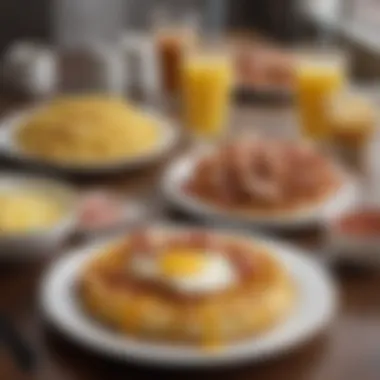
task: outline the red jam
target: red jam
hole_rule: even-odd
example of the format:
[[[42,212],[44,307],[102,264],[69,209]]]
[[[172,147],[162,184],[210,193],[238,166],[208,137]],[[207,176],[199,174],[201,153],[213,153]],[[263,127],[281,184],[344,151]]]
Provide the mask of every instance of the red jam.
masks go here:
[[[354,212],[343,217],[337,222],[337,228],[342,232],[348,235],[353,235],[361,237],[380,237],[380,210],[362,210],[360,211]]]

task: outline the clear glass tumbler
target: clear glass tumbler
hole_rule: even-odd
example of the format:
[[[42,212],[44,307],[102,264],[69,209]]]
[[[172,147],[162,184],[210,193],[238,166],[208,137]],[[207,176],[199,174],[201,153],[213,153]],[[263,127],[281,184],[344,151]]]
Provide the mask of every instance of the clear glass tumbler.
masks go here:
[[[348,85],[347,64],[347,60],[345,56],[337,52],[312,50],[307,52],[303,52],[297,56],[295,66],[295,90],[296,94],[298,111],[300,118],[300,127],[301,133],[304,137],[321,141],[325,140],[328,136],[328,130],[325,119],[325,103],[328,98],[336,92],[340,91]]]
[[[225,134],[227,125],[231,101],[231,92],[233,81],[233,72],[230,56],[227,50],[214,49],[210,47],[196,49],[187,55],[184,61],[182,69],[182,110],[184,123],[187,129],[193,136],[206,140],[211,140],[220,138]]]
[[[181,78],[181,69],[185,55],[196,44],[198,37],[198,19],[197,14],[188,10],[179,8],[170,9],[160,8],[153,13],[153,29],[159,69],[161,86],[165,96],[172,99],[178,96],[180,87]]]

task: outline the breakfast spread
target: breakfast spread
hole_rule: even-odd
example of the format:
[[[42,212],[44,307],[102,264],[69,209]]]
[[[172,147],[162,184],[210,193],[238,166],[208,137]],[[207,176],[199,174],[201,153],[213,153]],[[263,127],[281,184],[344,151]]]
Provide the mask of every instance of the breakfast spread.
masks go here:
[[[281,321],[292,309],[294,293],[291,279],[282,264],[276,260],[268,250],[250,239],[218,234],[202,230],[166,231],[148,229],[137,231],[92,258],[79,279],[79,299],[90,315],[106,323],[118,331],[144,339],[186,343],[208,348],[215,348],[228,342],[240,339],[266,331]]]
[[[66,195],[67,205],[44,192],[25,191],[17,183],[11,192],[0,191],[0,253],[9,252],[11,247],[31,256],[32,246],[38,254],[47,241],[46,251],[53,252],[75,229],[86,238],[113,233],[122,228],[126,230],[121,237],[79,248],[57,260],[42,287],[43,310],[51,321],[89,347],[131,359],[146,359],[157,364],[160,357],[173,364],[233,362],[263,356],[295,346],[325,326],[334,314],[336,301],[333,284],[319,264],[302,251],[267,237],[258,237],[201,228],[153,227],[141,217],[151,205],[143,196],[148,193],[131,177],[124,176],[115,180],[112,192],[89,188],[79,204],[71,189]],[[251,227],[298,228],[311,223],[326,226],[334,238],[359,235],[359,243],[380,232],[380,216],[369,212],[345,215],[329,225],[330,221],[352,201],[353,192],[346,185],[351,178],[331,157],[316,148],[315,142],[340,142],[351,147],[367,143],[373,132],[374,113],[368,104],[336,95],[346,84],[346,65],[317,62],[309,58],[296,65],[294,54],[265,42],[241,44],[232,55],[229,49],[213,50],[208,43],[202,46],[193,32],[181,35],[170,29],[155,35],[163,87],[162,97],[180,110],[182,126],[176,129],[194,145],[194,154],[177,161],[163,178],[162,189],[168,200],[206,218],[242,222]],[[50,169],[65,169],[82,174],[110,173],[140,166],[139,162],[152,162],[177,139],[158,118],[117,96],[101,95],[62,96],[4,123],[6,132],[0,136],[4,153],[31,163],[48,164]],[[295,93],[300,116],[298,129],[308,140],[283,140],[241,133],[227,141],[232,94],[236,87]],[[151,180],[145,183],[155,203],[160,194],[155,186],[157,169]],[[108,187],[112,184],[100,181],[95,185]],[[132,179],[133,189],[123,183]],[[227,348],[218,356],[219,348]]]

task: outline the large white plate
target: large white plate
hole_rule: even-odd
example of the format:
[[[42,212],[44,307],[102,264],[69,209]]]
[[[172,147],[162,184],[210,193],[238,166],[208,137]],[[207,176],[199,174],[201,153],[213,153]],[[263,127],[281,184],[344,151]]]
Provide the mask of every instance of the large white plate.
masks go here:
[[[172,164],[163,175],[161,186],[164,197],[170,203],[191,214],[216,223],[226,223],[230,225],[234,225],[255,226],[267,228],[298,228],[322,223],[327,220],[345,211],[350,208],[357,202],[358,196],[358,186],[355,180],[350,176],[344,174],[344,183],[338,191],[326,200],[310,207],[304,208],[291,212],[285,212],[277,214],[263,215],[258,214],[254,215],[240,213],[236,214],[207,203],[202,200],[192,196],[184,191],[184,185],[191,176],[196,165],[199,160],[208,148],[206,147],[191,152],[181,157]]]
[[[336,309],[336,295],[333,284],[321,266],[308,257],[306,253],[292,247],[255,237],[255,239],[268,246],[286,267],[294,281],[297,297],[293,312],[286,320],[267,333],[229,346],[217,353],[206,353],[199,349],[182,346],[144,342],[132,338],[124,337],[94,321],[83,312],[78,302],[75,287],[81,268],[105,243],[98,243],[70,253],[54,264],[47,274],[42,284],[41,298],[43,310],[48,320],[62,332],[83,346],[114,358],[146,364],[175,367],[205,367],[234,364],[252,360],[264,359],[291,349],[303,343],[325,327],[331,320]]]
[[[54,162],[40,158],[28,153],[19,146],[15,138],[18,130],[26,118],[30,117],[37,108],[27,110],[19,111],[4,118],[0,123],[0,153],[9,158],[25,164],[30,164],[55,170],[66,172],[72,174],[103,174],[116,172],[120,171],[137,169],[153,163],[164,156],[174,145],[178,138],[178,129],[166,120],[155,113],[147,110],[152,116],[157,119],[161,137],[156,146],[148,153],[134,157],[130,157],[116,161],[84,165]]]

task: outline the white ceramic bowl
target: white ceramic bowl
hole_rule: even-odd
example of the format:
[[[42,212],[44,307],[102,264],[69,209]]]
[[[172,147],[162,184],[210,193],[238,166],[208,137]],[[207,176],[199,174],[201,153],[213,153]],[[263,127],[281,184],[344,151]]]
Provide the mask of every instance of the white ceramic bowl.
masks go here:
[[[330,219],[325,226],[325,249],[331,261],[338,263],[345,263],[362,266],[376,266],[380,267],[380,236],[367,237],[350,234],[341,230],[337,225],[340,219],[363,210],[359,208],[353,208],[347,214],[343,214],[338,217]]]
[[[19,175],[15,175],[3,172],[0,176],[0,191],[5,190],[20,189],[37,191],[52,197],[62,204],[64,210],[60,219],[54,224],[47,228],[30,231],[7,234],[0,234],[0,260],[6,259],[21,260],[31,259],[37,256],[41,256],[53,253],[75,228],[76,222],[77,197],[76,193],[70,186],[47,178]]]

